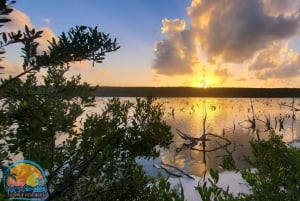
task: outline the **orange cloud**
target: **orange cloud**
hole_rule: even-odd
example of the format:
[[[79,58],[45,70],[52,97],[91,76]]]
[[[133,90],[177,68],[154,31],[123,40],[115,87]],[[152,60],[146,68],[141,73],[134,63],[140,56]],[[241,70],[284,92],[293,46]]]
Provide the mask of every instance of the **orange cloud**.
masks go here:
[[[221,83],[223,83],[229,78],[233,75],[232,74],[229,70],[228,68],[224,68],[218,67],[220,68],[215,69],[214,74],[213,73],[214,77],[218,77],[219,78]]]
[[[40,45],[38,48],[38,52],[41,52],[47,49],[48,47],[48,40],[52,40],[53,36],[54,38],[56,37],[54,33],[49,26],[50,24],[50,19],[43,19],[44,23],[45,21],[46,26],[39,28],[40,27],[35,27],[34,26],[31,21],[27,14],[26,14],[19,10],[15,9],[14,9],[12,13],[8,16],[11,20],[9,23],[5,24],[4,28],[4,32],[15,32],[19,30],[23,31],[26,24],[30,29],[34,27],[35,29],[38,30],[42,30],[43,32],[42,37],[36,40],[38,41]]]
[[[184,20],[176,19],[172,20],[168,19],[163,19],[162,21],[162,25],[163,25],[161,29],[162,31],[162,33],[169,34],[171,35],[168,37],[173,37],[171,36],[175,31],[175,33],[179,31],[179,32],[184,30],[185,28],[185,22]]]
[[[1,78],[8,78],[10,76],[15,76],[22,72],[21,63],[13,63],[4,59],[5,60],[1,61],[1,66],[5,67],[4,68],[3,70],[2,68],[0,72],[4,74],[0,74]]]
[[[33,27],[32,23],[31,23],[30,19],[26,14],[19,10],[15,9],[9,14],[9,18],[12,20],[9,23],[5,24],[4,28],[7,30],[12,31],[23,30],[25,26],[26,25],[31,28]]]
[[[53,31],[52,31],[50,27],[41,27],[43,28],[39,29],[43,31],[42,37],[37,39],[38,44],[39,42],[39,46],[38,50],[39,52],[48,50],[49,42],[47,41],[52,41],[52,38],[56,38],[56,36]]]

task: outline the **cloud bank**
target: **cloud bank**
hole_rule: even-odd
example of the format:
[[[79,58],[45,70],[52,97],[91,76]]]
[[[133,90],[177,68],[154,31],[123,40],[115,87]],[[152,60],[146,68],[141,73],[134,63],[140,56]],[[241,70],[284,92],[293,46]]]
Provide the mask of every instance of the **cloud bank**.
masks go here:
[[[184,20],[174,19],[162,19],[162,33],[165,37],[156,43],[154,48],[155,56],[152,67],[155,73],[162,75],[172,76],[177,75],[193,75],[197,69],[206,66],[210,66],[212,72],[224,80],[232,76],[235,69],[230,69],[223,67],[229,64],[233,64],[239,68],[243,68],[249,73],[253,73],[256,79],[260,80],[273,79],[282,79],[290,77],[296,77],[300,73],[298,69],[300,58],[299,54],[289,48],[289,41],[299,35],[300,17],[299,9],[300,5],[299,0],[218,0],[192,0],[191,4],[187,9],[187,14],[190,20],[189,27]]]

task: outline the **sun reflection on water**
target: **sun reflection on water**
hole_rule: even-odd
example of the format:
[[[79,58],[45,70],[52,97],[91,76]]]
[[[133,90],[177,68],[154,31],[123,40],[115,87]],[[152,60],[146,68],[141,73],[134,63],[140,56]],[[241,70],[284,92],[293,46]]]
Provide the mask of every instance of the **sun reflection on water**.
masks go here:
[[[292,125],[291,112],[288,107],[282,107],[282,101],[290,103],[291,99],[256,99],[252,100],[248,99],[218,98],[167,98],[158,100],[164,103],[166,111],[165,116],[167,123],[171,125],[174,136],[174,142],[169,149],[163,151],[161,158],[164,163],[169,163],[186,170],[190,173],[196,175],[202,175],[205,171],[211,167],[218,168],[223,156],[231,152],[233,157],[236,161],[239,168],[246,164],[242,155],[249,155],[251,151],[249,140],[255,138],[259,135],[261,139],[269,137],[266,128],[266,119],[269,119],[270,123],[277,133],[284,134],[284,140],[289,141],[300,137],[300,123],[295,121]],[[210,133],[214,135],[226,138],[232,142],[228,147],[205,153],[196,150],[202,150],[202,146],[201,142],[194,146],[188,146],[189,142],[178,135],[176,129],[192,137],[197,138],[201,137],[204,133]],[[222,145],[222,139],[212,138],[206,145],[206,150],[210,150]],[[279,132],[278,124],[275,129],[275,125],[280,115],[284,116],[284,129]],[[248,128],[250,124],[249,120],[254,115],[256,119],[255,124],[256,128],[252,129]],[[300,118],[299,112],[295,119]],[[297,99],[297,104],[299,105],[300,99]],[[254,111],[252,111],[251,103],[253,107]]]

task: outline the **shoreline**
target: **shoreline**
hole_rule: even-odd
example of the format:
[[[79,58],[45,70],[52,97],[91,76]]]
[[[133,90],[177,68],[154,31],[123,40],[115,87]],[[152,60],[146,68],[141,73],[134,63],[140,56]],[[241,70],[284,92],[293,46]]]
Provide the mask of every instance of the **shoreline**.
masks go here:
[[[95,95],[99,97],[145,97],[149,96],[158,97],[205,97],[244,98],[277,98],[300,97],[300,88],[205,88],[183,87],[95,87]]]

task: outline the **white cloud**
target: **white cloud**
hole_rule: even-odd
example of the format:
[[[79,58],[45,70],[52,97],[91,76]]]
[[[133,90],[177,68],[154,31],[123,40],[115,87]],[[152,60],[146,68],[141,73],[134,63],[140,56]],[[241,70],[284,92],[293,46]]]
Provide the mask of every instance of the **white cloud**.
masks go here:
[[[51,20],[47,18],[41,20],[45,23],[45,26],[49,26],[51,22]]]

